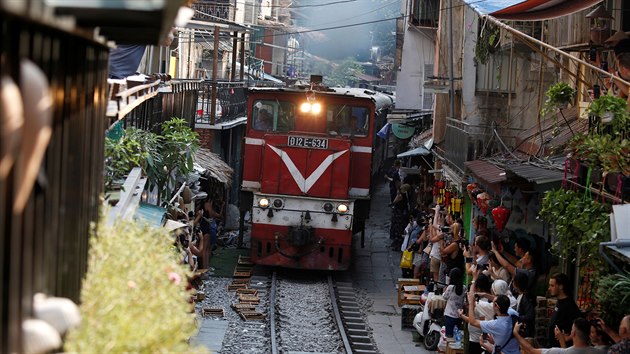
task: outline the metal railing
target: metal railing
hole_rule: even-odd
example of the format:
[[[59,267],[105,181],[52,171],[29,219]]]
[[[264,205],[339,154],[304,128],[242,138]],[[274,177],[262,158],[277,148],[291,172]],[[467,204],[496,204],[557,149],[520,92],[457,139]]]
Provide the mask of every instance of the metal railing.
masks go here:
[[[127,113],[122,122],[124,127],[133,127],[147,131],[151,131],[155,133],[160,133],[160,129],[162,123],[169,120],[174,117],[181,118],[187,121],[190,127],[194,127],[194,123],[196,115],[195,108],[199,90],[202,86],[200,80],[174,80],[160,87],[158,94],[150,98],[145,100]]]
[[[205,81],[200,85],[199,94],[197,100],[195,122],[199,124],[211,124],[211,125],[229,122],[241,117],[246,117],[247,113],[247,82],[219,82]],[[216,98],[213,103],[212,92],[216,88]],[[213,114],[213,104],[214,106],[214,117]]]
[[[0,179],[0,277],[3,290],[0,294],[0,353],[22,352],[22,322],[33,315],[32,303],[33,295],[38,292],[64,297],[79,303],[81,283],[87,268],[88,243],[90,232],[90,224],[97,221],[103,182],[103,154],[106,123],[108,48],[83,36],[0,11],[0,54],[2,58],[1,75],[5,78],[11,77],[16,84],[20,82],[20,62],[31,60],[46,75],[53,97],[52,135],[40,168],[39,177],[34,185],[24,210],[13,210],[14,187],[19,182],[15,164],[5,179]],[[22,131],[22,138],[27,139],[35,131]]]

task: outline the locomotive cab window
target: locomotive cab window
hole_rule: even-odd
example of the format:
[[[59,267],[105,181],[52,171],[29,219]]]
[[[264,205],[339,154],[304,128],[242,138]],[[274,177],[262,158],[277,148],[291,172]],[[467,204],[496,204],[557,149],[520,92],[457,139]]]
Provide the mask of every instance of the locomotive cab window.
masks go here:
[[[257,101],[254,105],[253,116],[253,122],[252,126],[255,130],[275,132],[287,132],[293,130],[294,126],[295,104],[288,102],[280,102],[276,100],[263,100]]]
[[[344,105],[330,105],[327,109],[327,113],[326,115],[328,131],[330,135],[355,136],[366,136],[368,132],[369,122],[369,110],[364,107],[359,107]]]

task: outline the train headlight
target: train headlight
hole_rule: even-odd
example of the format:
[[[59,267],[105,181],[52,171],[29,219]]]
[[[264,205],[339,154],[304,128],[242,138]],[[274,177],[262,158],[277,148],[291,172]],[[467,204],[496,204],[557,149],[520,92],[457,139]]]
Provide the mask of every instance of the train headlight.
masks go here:
[[[273,207],[277,209],[279,209],[283,207],[283,201],[280,199],[275,199],[273,202]]]
[[[324,204],[323,208],[325,212],[331,212],[333,209],[333,205],[330,203],[328,202]]]
[[[348,210],[348,206],[345,204],[339,204],[337,208],[337,211],[342,214],[347,212]]]
[[[319,114],[321,112],[322,108],[321,104],[319,103],[313,103],[311,107],[311,112],[314,114]]]
[[[269,205],[269,199],[265,198],[261,198],[258,203],[259,205],[259,207],[263,208],[263,209],[268,207]]]
[[[300,105],[300,111],[304,113],[310,112],[311,110],[311,104],[309,102],[305,102]],[[321,110],[321,107],[320,108]]]

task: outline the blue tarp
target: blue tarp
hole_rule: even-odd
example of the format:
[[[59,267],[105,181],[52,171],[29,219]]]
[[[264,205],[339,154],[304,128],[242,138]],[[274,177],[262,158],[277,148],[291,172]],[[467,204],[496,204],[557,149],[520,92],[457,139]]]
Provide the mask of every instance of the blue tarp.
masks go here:
[[[140,221],[157,228],[161,228],[163,226],[167,209],[157,206],[149,204],[144,203],[140,203],[136,211],[134,218],[138,221]]]

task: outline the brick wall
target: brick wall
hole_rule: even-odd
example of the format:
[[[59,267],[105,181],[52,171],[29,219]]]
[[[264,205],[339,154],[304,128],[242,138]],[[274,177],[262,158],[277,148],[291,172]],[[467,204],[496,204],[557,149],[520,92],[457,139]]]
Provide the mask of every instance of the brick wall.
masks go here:
[[[206,129],[196,128],[195,131],[199,136],[200,143],[202,148],[206,148],[211,150],[212,151],[213,144],[215,139],[214,134],[215,131],[211,129]]]

